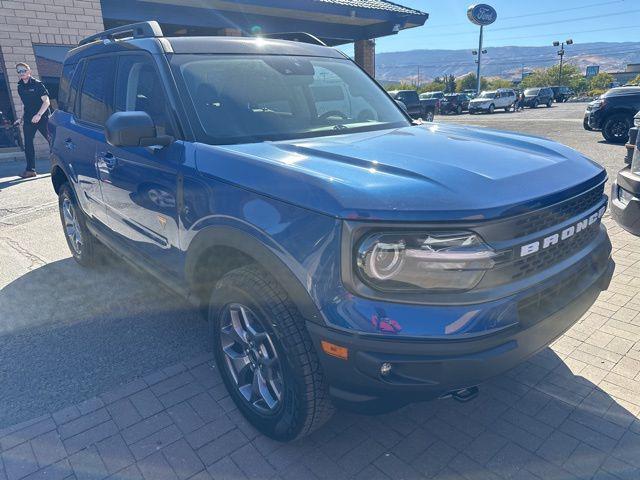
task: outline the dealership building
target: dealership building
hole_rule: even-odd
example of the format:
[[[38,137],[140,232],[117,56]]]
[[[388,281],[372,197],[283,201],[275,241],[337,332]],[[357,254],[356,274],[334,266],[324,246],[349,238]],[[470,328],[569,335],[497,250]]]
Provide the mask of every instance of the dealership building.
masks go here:
[[[330,45],[354,44],[354,59],[371,74],[375,76],[375,38],[396,34],[405,29],[422,26],[428,18],[428,14],[385,0],[105,0],[29,0],[13,1],[1,0],[0,5],[0,113],[0,160],[21,156],[15,130],[8,127],[11,122],[22,114],[22,105],[18,97],[15,64],[23,60],[31,66],[35,76],[45,82],[55,106],[63,59],[67,51],[85,37],[105,29],[129,23],[150,20],[158,21],[167,35],[208,35],[247,36],[263,34],[293,32],[309,32]],[[46,153],[46,144],[43,140],[38,146],[39,154]]]

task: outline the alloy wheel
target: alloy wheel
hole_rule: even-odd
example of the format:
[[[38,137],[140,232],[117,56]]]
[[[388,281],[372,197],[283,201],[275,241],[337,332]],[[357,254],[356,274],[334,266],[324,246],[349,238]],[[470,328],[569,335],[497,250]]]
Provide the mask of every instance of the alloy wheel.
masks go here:
[[[235,303],[225,307],[220,324],[220,339],[226,367],[232,378],[240,395],[254,411],[263,415],[275,413],[281,404],[284,390],[284,382],[280,360],[271,337],[262,325],[255,314],[246,306]]]
[[[629,128],[627,122],[621,120],[613,123],[611,127],[610,126],[610,131],[615,138],[622,138],[627,135]]]
[[[76,255],[82,255],[82,236],[79,222],[77,216],[76,209],[72,201],[68,197],[64,197],[62,204],[62,210],[64,222],[65,233],[73,250]]]

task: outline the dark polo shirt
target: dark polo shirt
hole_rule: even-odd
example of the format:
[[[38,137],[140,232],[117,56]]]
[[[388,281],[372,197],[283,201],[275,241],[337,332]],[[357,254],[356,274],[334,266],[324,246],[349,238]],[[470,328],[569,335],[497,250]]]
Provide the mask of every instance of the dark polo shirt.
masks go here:
[[[44,84],[32,76],[26,84],[21,79],[18,83],[18,93],[24,105],[24,116],[25,122],[30,121],[33,116],[39,111],[42,105],[42,101],[41,97],[49,94]],[[42,116],[44,117],[48,117],[49,113],[47,109]]]

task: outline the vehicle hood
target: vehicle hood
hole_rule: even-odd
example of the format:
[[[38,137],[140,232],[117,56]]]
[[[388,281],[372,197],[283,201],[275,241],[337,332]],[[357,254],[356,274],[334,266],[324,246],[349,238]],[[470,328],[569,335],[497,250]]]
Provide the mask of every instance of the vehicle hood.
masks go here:
[[[479,103],[487,103],[492,101],[495,99],[489,98],[476,98],[471,100],[470,99],[470,103],[478,104]]]
[[[603,181],[607,177],[604,169],[572,149],[548,140],[512,133],[433,123],[388,130],[297,140],[222,146],[196,144],[196,166],[201,173],[292,204],[340,218],[398,221],[478,220],[514,215],[556,203]]]

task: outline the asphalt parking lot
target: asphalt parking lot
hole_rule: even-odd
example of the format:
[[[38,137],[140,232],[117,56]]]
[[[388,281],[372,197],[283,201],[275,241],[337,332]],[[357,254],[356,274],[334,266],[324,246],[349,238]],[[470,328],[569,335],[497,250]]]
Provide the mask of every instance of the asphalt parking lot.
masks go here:
[[[59,223],[56,199],[46,175],[28,181],[15,178],[22,164],[0,164],[0,480],[93,478],[150,479],[285,478],[448,479],[640,479],[640,240],[622,231],[606,216],[617,265],[613,283],[581,321],[550,347],[511,372],[483,386],[479,397],[466,405],[447,400],[411,405],[391,414],[370,417],[341,411],[327,426],[302,441],[284,445],[263,438],[244,421],[228,398],[209,353],[205,322],[181,300],[146,277],[115,261],[97,270],[81,269],[69,256]],[[435,117],[437,121],[468,124],[547,137],[573,147],[605,166],[612,178],[623,163],[624,147],[605,143],[599,133],[582,130],[583,104],[564,104],[522,112]]]

